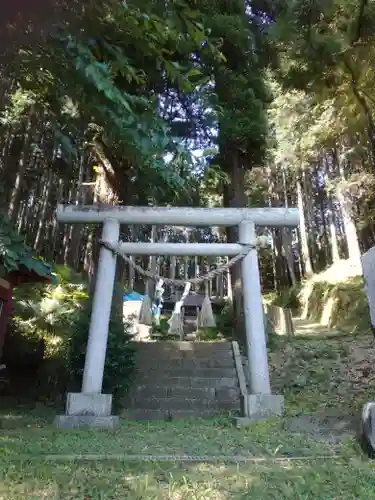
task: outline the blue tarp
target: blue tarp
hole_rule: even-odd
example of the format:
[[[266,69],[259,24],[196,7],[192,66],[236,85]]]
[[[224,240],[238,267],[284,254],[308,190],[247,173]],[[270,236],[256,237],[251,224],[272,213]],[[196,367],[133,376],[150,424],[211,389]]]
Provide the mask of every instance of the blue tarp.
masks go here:
[[[132,291],[130,292],[126,292],[123,297],[123,300],[126,301],[141,301],[144,299],[144,295],[139,294],[138,292]]]

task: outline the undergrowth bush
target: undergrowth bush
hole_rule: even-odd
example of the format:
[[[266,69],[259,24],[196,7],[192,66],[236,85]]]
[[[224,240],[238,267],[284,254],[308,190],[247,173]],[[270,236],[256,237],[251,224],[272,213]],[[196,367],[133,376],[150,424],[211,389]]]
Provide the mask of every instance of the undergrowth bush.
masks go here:
[[[233,335],[233,331],[235,323],[234,312],[233,305],[231,301],[226,301],[220,313],[216,318],[217,330],[225,337],[230,339]]]
[[[130,343],[131,337],[129,333],[130,325],[124,324],[121,312],[114,307],[110,319],[108,340],[106,358],[103,382],[103,390],[115,395],[126,392],[130,384],[135,365],[135,352],[133,344]],[[91,305],[91,301],[87,300],[82,307],[69,321],[68,333],[69,339],[67,357],[67,364],[72,383],[75,386],[79,385],[82,379],[88,335],[88,318],[90,317]]]
[[[169,338],[168,331],[169,329],[168,318],[164,316],[160,316],[160,320],[158,325],[156,322],[153,323],[151,331],[151,336],[153,336],[157,337],[161,339],[165,339]]]
[[[301,305],[300,301],[300,297],[301,285],[295,285],[295,286],[282,290],[276,295],[274,297],[271,302],[273,306],[274,305],[284,308],[290,309],[295,312],[299,311]]]
[[[303,305],[305,315],[310,319],[325,324],[329,327],[351,332],[360,331],[366,331],[370,329],[370,324],[368,304],[364,288],[362,276],[348,278],[341,282],[335,282],[331,283],[326,281],[314,280],[307,282],[300,294],[300,299]]]
[[[65,266],[60,266],[55,269],[59,280],[59,286],[35,284],[23,285],[14,290],[14,315],[6,337],[4,348],[5,361],[11,369],[24,370],[39,363],[38,392],[52,398],[65,391],[79,389],[82,377],[88,333],[91,305],[88,296],[88,288],[81,276]],[[115,301],[111,316],[104,379],[104,389],[110,392],[125,391],[129,384],[134,365],[133,349],[129,343],[128,325],[124,325],[122,319],[122,301]]]
[[[220,337],[221,332],[215,327],[203,327],[205,328],[200,328],[197,332],[197,338],[202,341],[211,341],[218,340]]]

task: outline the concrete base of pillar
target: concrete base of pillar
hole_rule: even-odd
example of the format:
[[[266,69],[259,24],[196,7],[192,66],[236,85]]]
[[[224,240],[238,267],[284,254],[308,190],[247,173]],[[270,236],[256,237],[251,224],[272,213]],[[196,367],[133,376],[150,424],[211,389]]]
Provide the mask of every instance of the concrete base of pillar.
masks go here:
[[[119,417],[111,415],[112,407],[112,395],[108,394],[76,393],[67,393],[66,410],[65,415],[56,416],[54,424],[58,427],[63,428],[82,426],[98,427],[113,428],[119,424]]]
[[[282,395],[264,394],[251,394],[242,396],[242,416],[236,418],[236,425],[240,426],[249,425],[257,421],[277,416],[282,416],[284,408],[284,398]]]
[[[89,416],[57,415],[54,421],[54,425],[59,428],[72,428],[83,427],[102,428],[106,428],[110,429],[115,428],[119,425],[119,416],[109,416],[105,417]]]

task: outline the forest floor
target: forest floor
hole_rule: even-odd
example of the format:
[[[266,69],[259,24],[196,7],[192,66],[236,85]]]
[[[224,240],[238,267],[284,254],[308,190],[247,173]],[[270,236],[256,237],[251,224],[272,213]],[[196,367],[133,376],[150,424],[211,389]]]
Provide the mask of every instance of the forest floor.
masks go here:
[[[56,429],[50,424],[57,409],[36,404],[11,408],[1,401],[0,420],[0,500],[43,499],[105,500],[126,498],[130,500],[244,500],[248,498],[265,499],[366,499],[375,497],[375,467],[365,459],[356,443],[355,430],[362,405],[375,394],[374,342],[370,334],[347,335],[337,331],[329,331],[319,326],[296,319],[296,338],[291,342],[279,337],[271,339],[270,362],[274,392],[285,393],[285,416],[281,419],[272,419],[255,424],[249,428],[235,428],[230,419],[140,423],[122,421],[119,429],[112,431],[74,430],[64,431]],[[139,459],[147,455],[160,455],[220,456],[215,464],[207,459],[199,461],[156,459],[150,463]],[[62,455],[85,454],[128,455],[127,459],[85,459],[66,460]]]

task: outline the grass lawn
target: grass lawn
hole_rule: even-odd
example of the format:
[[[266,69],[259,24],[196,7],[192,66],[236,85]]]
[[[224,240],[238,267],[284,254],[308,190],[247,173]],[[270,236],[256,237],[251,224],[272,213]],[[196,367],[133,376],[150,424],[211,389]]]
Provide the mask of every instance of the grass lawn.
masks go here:
[[[48,499],[81,500],[97,499],[158,500],[262,500],[277,499],[362,500],[374,498],[375,492],[374,470],[372,466],[354,459],[346,463],[331,463],[321,462],[297,465],[276,465],[248,466],[196,464],[152,464],[136,463],[132,464],[112,463],[90,465],[83,463],[50,464],[18,463],[4,464],[1,470],[0,498],[10,500]]]
[[[370,400],[375,392],[374,346],[371,336],[326,336],[325,332],[317,332],[301,325],[297,338],[291,345],[282,340],[275,341],[270,354],[274,392],[284,392],[286,399],[285,417],[262,422],[246,429],[236,429],[229,419],[145,423],[125,422],[116,431],[70,430],[55,430],[50,423],[57,410],[41,405],[31,404],[14,408],[0,401],[0,500],[54,499],[97,500],[105,499],[156,500],[296,499],[342,500],[375,498],[375,468],[361,454],[353,436],[353,422],[364,402]],[[145,455],[240,455],[244,457],[266,457],[266,462],[229,463],[186,462],[98,460],[54,461],[45,459],[48,454],[75,454],[79,453]],[[306,417],[329,423],[330,429],[303,424]],[[309,460],[274,461],[284,457],[305,457]],[[340,432],[341,424],[349,422],[351,431]]]

